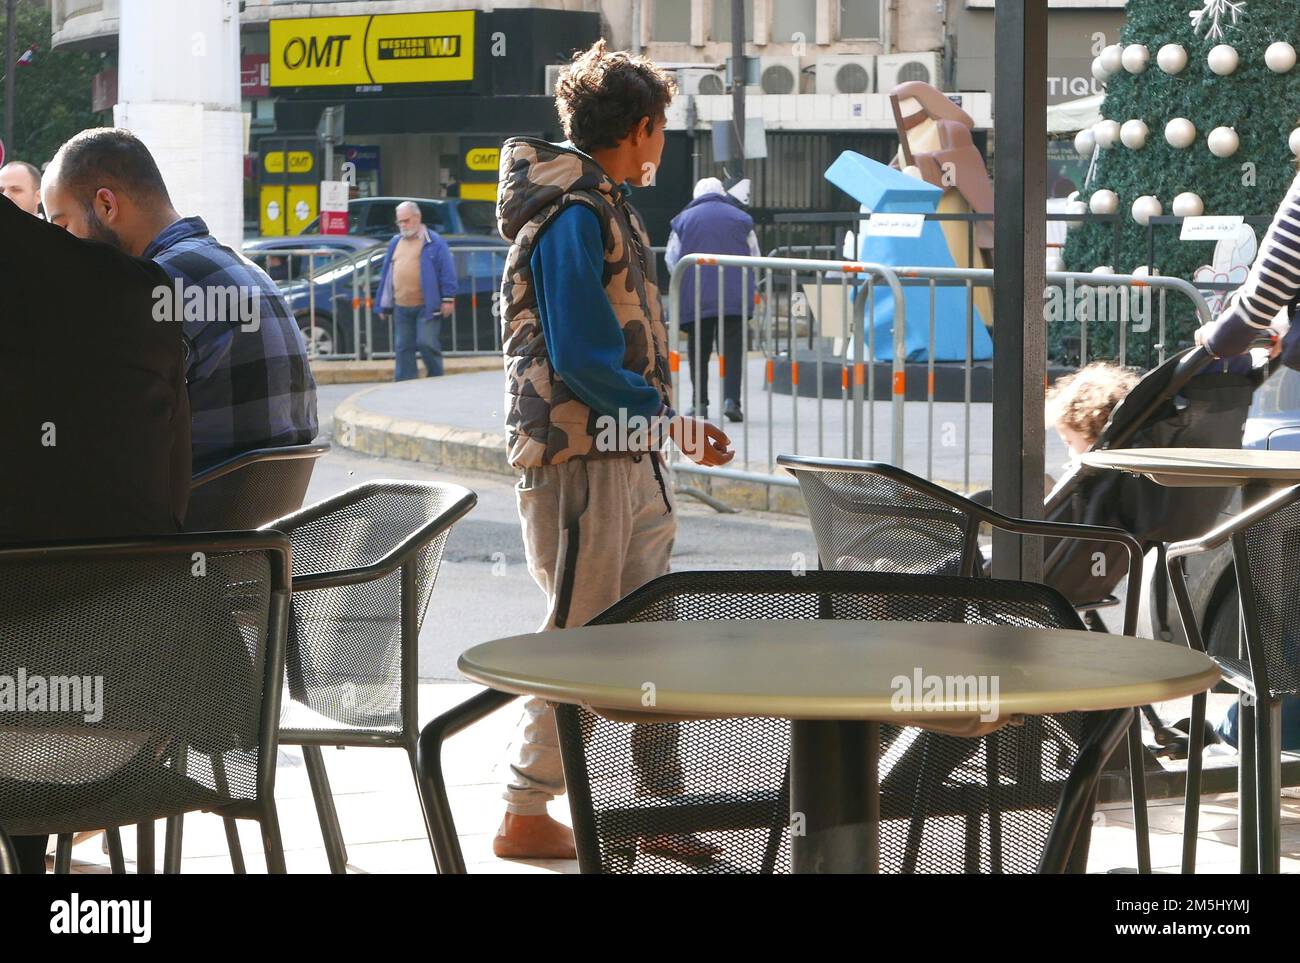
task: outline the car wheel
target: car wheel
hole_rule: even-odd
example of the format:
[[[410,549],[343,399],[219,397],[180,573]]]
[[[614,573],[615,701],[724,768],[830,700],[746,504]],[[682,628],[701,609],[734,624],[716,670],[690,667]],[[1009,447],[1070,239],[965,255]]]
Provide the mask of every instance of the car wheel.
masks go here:
[[[1208,654],[1214,657],[1237,658],[1239,650],[1239,599],[1237,587],[1233,586],[1221,596],[1209,614],[1207,622],[1208,626],[1203,637]],[[1224,683],[1219,683],[1213,691],[1220,692],[1235,692],[1236,690]]]
[[[341,350],[335,334],[333,319],[317,316],[316,323],[313,327],[308,316],[304,315],[297,319],[302,337],[309,357],[331,356]]]

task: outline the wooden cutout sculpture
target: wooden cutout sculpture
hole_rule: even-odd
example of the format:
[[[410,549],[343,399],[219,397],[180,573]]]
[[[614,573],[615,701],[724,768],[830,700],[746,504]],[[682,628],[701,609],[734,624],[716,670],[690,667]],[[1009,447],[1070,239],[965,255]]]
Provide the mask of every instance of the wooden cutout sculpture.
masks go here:
[[[937,214],[993,214],[993,186],[983,157],[973,141],[974,119],[942,92],[930,84],[919,80],[896,85],[889,94],[900,142],[900,150],[892,165],[944,190]],[[993,264],[993,231],[991,221],[975,223],[973,250],[968,232],[970,226],[964,221],[941,221],[955,266],[987,268]],[[975,302],[986,320],[993,319],[991,289],[982,287],[975,290]]]

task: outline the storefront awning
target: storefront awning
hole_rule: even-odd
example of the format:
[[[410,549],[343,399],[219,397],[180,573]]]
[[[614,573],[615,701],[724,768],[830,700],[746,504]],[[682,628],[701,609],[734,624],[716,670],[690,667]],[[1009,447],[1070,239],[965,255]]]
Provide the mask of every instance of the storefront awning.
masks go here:
[[[1049,134],[1072,134],[1103,120],[1101,111],[1104,94],[1097,94],[1088,97],[1052,105],[1047,108],[1047,129]]]

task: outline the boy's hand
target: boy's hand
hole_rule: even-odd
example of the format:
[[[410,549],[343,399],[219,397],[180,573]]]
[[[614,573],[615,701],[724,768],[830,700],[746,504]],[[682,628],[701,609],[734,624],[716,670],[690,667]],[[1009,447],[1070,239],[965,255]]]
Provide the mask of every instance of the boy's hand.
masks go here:
[[[707,467],[718,467],[731,461],[735,453],[729,449],[730,442],[728,436],[719,428],[706,420],[678,415],[669,423],[669,435],[682,452],[695,463]]]

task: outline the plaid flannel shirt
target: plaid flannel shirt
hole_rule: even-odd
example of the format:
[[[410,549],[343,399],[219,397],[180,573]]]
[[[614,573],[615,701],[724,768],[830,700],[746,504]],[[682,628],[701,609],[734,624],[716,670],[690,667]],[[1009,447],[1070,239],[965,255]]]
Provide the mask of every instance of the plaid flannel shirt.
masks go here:
[[[193,467],[195,472],[252,449],[309,444],[318,433],[316,388],[301,334],[278,287],[263,271],[215,240],[200,217],[180,219],[164,229],[145,251],[173,280],[172,305],[189,345],[187,380],[192,416]]]

